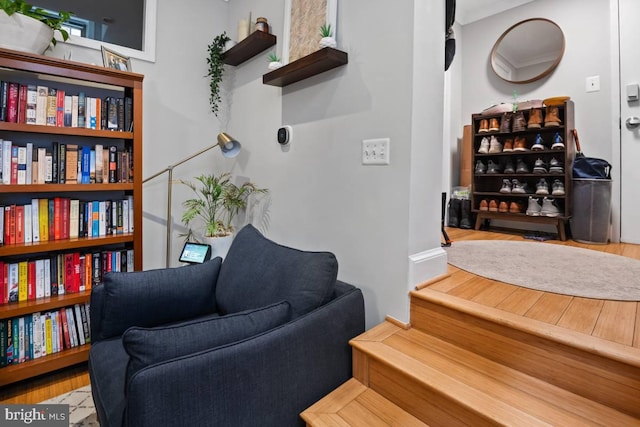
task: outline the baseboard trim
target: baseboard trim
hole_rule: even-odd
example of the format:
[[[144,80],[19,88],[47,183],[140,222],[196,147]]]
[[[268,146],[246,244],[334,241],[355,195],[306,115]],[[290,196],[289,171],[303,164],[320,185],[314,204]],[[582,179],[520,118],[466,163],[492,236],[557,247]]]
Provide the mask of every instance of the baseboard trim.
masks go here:
[[[400,328],[405,330],[409,330],[411,328],[411,324],[403,322],[389,315],[388,314],[385,318],[386,321]]]
[[[435,277],[415,286],[415,290],[420,290],[440,281],[448,278],[451,277],[451,273],[446,273],[439,276]]]
[[[447,273],[447,258],[446,251],[442,247],[438,247],[429,250],[414,254],[409,256],[409,285],[412,289],[427,281]]]

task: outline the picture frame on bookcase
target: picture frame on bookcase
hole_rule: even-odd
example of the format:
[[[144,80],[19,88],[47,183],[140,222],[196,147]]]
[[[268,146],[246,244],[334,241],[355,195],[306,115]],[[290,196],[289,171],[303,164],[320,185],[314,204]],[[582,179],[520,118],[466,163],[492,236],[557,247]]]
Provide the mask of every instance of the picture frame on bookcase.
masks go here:
[[[103,46],[101,46],[102,55],[103,59],[103,65],[108,68],[110,68],[122,71],[126,71],[131,72],[131,62],[130,57],[127,57],[120,54]]]
[[[319,50],[319,43],[321,36],[321,26],[330,24],[333,32],[333,37],[336,38],[337,20],[337,4],[338,0],[285,0],[285,9],[282,56],[282,63],[287,64]]]

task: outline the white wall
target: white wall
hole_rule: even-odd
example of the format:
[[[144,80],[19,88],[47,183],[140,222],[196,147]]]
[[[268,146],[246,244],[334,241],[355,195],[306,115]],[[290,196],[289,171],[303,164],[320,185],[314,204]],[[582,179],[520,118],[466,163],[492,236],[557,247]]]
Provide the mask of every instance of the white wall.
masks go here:
[[[575,104],[575,121],[583,151],[589,156],[604,158],[616,165],[614,146],[615,142],[611,140],[612,131],[617,125],[617,116],[612,109],[612,90],[616,90],[617,81],[611,72],[612,53],[610,7],[610,0],[538,0],[463,26],[462,35],[464,42],[461,48],[462,71],[461,76],[462,99],[460,112],[463,124],[471,124],[471,115],[499,102],[512,102],[514,89],[518,94],[519,100],[540,99],[555,96],[570,96]],[[527,84],[510,84],[495,76],[491,68],[490,53],[494,43],[505,30],[517,22],[534,17],[547,18],[557,23],[564,32],[566,43],[565,54],[556,70],[549,76],[539,81]],[[585,77],[600,75],[601,88],[599,92],[585,93]],[[614,218],[619,217],[619,208],[614,199],[612,208]],[[456,159],[457,152],[453,146],[451,158]],[[462,126],[457,131],[458,138],[462,138]],[[532,33],[531,39],[534,43],[536,38]],[[454,170],[458,167],[458,163],[454,163]]]
[[[349,53],[349,64],[282,89],[262,84],[262,75],[267,72],[267,51],[237,67],[226,67],[224,85],[226,91],[219,118],[208,112],[207,45],[224,30],[235,40],[239,18],[266,16],[278,39],[277,52],[281,52],[285,0],[236,0],[229,2],[202,0],[190,3],[188,10],[170,2],[158,2],[157,63],[133,60],[133,71],[144,74],[144,177],[149,175],[215,142],[217,132],[225,130],[242,142],[242,152],[234,159],[224,159],[216,150],[175,169],[174,179],[191,178],[201,173],[229,171],[270,189],[272,200],[267,236],[280,243],[306,250],[327,250],[335,253],[339,262],[339,278],[363,288],[368,328],[380,322],[387,315],[408,322],[408,291],[417,283],[445,272],[447,259],[440,246],[440,201],[442,166],[444,3],[353,0],[339,1],[337,38],[339,47]],[[166,182],[164,176],[144,185],[144,269],[164,267]],[[380,137],[391,138],[391,166],[361,166],[361,140]],[[172,208],[174,225],[172,265],[178,265],[181,201],[188,197],[183,186],[175,185]],[[54,54],[60,55],[73,48],[73,59],[101,64],[100,53],[67,46]],[[293,126],[293,140],[287,152],[275,142],[276,129],[284,124]],[[189,22],[188,31],[176,31],[175,22]]]

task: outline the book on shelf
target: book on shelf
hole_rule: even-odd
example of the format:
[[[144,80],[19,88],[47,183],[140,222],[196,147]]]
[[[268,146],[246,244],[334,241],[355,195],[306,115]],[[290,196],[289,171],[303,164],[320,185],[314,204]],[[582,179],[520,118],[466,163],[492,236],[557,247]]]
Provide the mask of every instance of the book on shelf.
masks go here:
[[[36,125],[46,125],[47,123],[48,96],[49,92],[49,87],[40,85],[36,87],[37,91],[36,100]]]
[[[27,98],[28,94],[27,93],[27,86],[23,84],[19,84],[18,103],[18,113],[17,122],[22,124],[26,123]]]
[[[19,92],[19,84],[15,82],[9,82],[7,96],[7,112],[6,121],[12,123],[17,123],[18,121]]]
[[[64,120],[65,98],[65,91],[57,88],[56,93],[56,126],[61,127],[65,126]]]
[[[35,125],[36,123],[37,96],[37,85],[28,84],[27,87],[26,113],[26,119],[25,123]]]
[[[32,171],[33,153],[34,149],[33,148],[33,143],[31,142],[27,142],[26,145],[26,172],[25,183],[28,184],[32,183]]]
[[[78,127],[84,128],[86,125],[86,97],[84,92],[79,92],[78,97]]]
[[[0,121],[7,121],[7,110],[8,106],[7,103],[8,99],[9,81],[0,81]]]
[[[65,172],[66,176],[65,181],[68,184],[76,184],[78,177],[78,144],[66,144],[66,159]]]
[[[63,126],[66,127],[71,127],[73,126],[72,119],[72,113],[73,109],[72,96],[70,95],[65,95],[64,98],[64,103]]]
[[[48,90],[47,102],[46,115],[46,126],[56,126],[57,112],[57,91],[55,88],[49,87]]]

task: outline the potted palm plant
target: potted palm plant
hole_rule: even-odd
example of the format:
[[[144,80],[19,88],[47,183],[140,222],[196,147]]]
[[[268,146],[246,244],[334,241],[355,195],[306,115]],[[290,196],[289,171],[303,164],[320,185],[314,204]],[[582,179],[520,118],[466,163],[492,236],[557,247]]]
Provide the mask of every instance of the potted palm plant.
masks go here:
[[[42,54],[52,45],[56,45],[55,31],[59,32],[64,42],[68,39],[70,34],[61,26],[70,19],[71,12],[58,12],[58,17],[52,17],[41,8],[32,6],[23,0],[0,0],[0,28],[2,28],[2,37],[0,41],[0,46],[5,48],[34,53]]]
[[[191,189],[195,196],[183,202],[183,205],[186,209],[181,220],[188,230],[183,235],[187,240],[208,243],[212,248],[212,258],[218,256],[224,258],[230,246],[234,236],[234,230],[232,222],[238,213],[247,207],[247,202],[254,193],[267,193],[268,189],[259,188],[253,182],[246,182],[239,186],[231,182],[232,176],[228,173],[224,173],[218,176],[214,175],[201,175],[195,178],[199,184],[186,181],[180,181]]]

